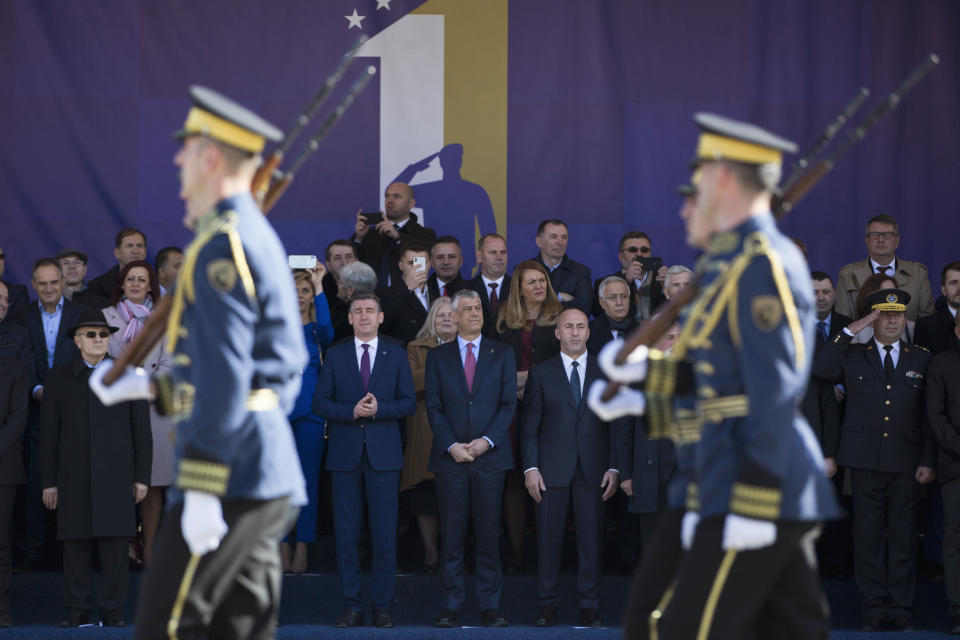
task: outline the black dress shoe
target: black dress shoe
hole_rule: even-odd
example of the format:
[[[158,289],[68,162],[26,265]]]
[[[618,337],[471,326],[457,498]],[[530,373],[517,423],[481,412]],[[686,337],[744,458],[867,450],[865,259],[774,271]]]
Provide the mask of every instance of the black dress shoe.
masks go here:
[[[509,562],[504,570],[504,575],[520,575],[524,573],[525,569],[525,564],[521,558],[512,558]]]
[[[579,626],[584,627],[602,628],[604,624],[597,610],[593,608],[581,608],[579,616]]]
[[[423,575],[434,576],[438,574],[438,561],[433,563],[425,563],[422,571]]]
[[[114,609],[101,612],[101,621],[103,626],[114,627],[124,627],[125,623],[122,611],[118,609]]]
[[[373,613],[373,625],[377,627],[386,628],[393,628],[395,624],[389,611],[385,609],[376,609]]]
[[[12,620],[10,614],[6,611],[2,611],[0,614],[0,628],[8,628],[12,627]]]
[[[875,632],[883,630],[884,626],[881,620],[877,619],[864,619],[860,629],[863,632]]]
[[[89,615],[88,611],[76,608],[67,608],[67,612],[65,617],[59,624],[60,627],[76,627],[88,623]]]
[[[891,624],[891,628],[896,631],[913,631],[914,629],[909,616],[903,615],[898,615],[893,618]]]
[[[363,612],[359,610],[346,609],[336,623],[337,628],[347,628],[363,626]]]
[[[434,625],[437,628],[458,628],[460,625],[457,612],[452,610],[442,610],[436,619]]]
[[[558,620],[556,607],[547,605],[540,608],[534,623],[535,626],[542,627],[552,626],[556,625]]]
[[[951,615],[951,621],[949,633],[951,635],[960,635],[960,615]]]
[[[489,609],[481,612],[481,622],[483,626],[492,627],[505,627],[509,626],[508,621],[495,609]]]

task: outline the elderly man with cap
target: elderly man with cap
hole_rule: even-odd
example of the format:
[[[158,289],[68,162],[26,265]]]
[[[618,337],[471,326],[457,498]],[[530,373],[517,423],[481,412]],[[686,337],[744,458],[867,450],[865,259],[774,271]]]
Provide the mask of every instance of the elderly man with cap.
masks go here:
[[[911,294],[897,288],[877,291],[868,298],[869,313],[838,332],[817,354],[813,374],[826,382],[846,384],[846,406],[836,463],[849,468],[853,498],[855,573],[860,596],[864,630],[877,630],[888,625],[897,630],[908,630],[916,582],[917,522],[920,485],[934,480],[935,446],[927,431],[923,390],[930,354],[925,348],[907,344],[901,339]],[[874,339],[865,344],[850,344],[854,336],[868,326],[874,327]]]
[[[644,393],[630,388],[604,404],[600,397],[607,384],[597,382],[591,390],[591,399],[603,417],[638,411],[646,402],[648,428],[653,436],[671,435],[678,443],[696,443],[678,450],[679,478],[685,485],[685,515],[663,518],[660,528],[672,539],[660,542],[658,530],[641,563],[640,572],[651,561],[661,564],[661,573],[672,574],[672,585],[661,578],[634,592],[639,612],[624,629],[626,637],[697,638],[731,637],[794,638],[825,637],[829,629],[828,613],[813,558],[813,544],[821,521],[840,513],[815,438],[797,409],[811,371],[813,303],[805,263],[797,248],[776,228],[769,202],[780,176],[782,153],[795,151],[794,144],[755,126],[702,112],[694,117],[701,130],[693,180],[698,193],[695,206],[683,208],[689,246],[705,250],[696,267],[699,290],[682,320],[683,330],[668,355],[642,346],[621,365],[615,358],[623,344],[614,340],[602,350],[599,359],[610,379],[629,384],[646,379]]]
[[[128,541],[136,532],[135,505],[146,496],[151,474],[152,440],[147,402],[138,400],[105,405],[91,391],[88,381],[93,372],[108,365],[109,336],[118,329],[108,326],[102,311],[85,308],[67,333],[80,351],[71,361],[54,367],[48,376],[42,403],[40,425],[40,460],[43,506],[57,511],[57,536],[63,543],[63,556],[66,614],[59,626],[76,627],[87,623],[91,606],[91,581],[94,547],[100,560],[100,575],[97,598],[102,625],[124,626],[123,612],[128,594]]]
[[[173,160],[180,170],[181,196],[186,205],[185,225],[197,234],[186,250],[173,295],[166,340],[175,367],[170,377],[154,379],[158,404],[177,418],[177,471],[168,499],[171,505],[158,535],[153,562],[144,580],[137,615],[136,638],[200,637],[273,638],[281,584],[279,541],[306,500],[305,485],[288,416],[292,410],[307,357],[293,283],[281,242],[256,205],[249,188],[266,140],[279,140],[280,131],[245,108],[208,88],[191,88],[194,104],[178,137],[183,143]],[[100,396],[111,400],[149,395],[149,383],[143,370],[127,369],[112,386],[104,386],[101,374],[90,381]]]

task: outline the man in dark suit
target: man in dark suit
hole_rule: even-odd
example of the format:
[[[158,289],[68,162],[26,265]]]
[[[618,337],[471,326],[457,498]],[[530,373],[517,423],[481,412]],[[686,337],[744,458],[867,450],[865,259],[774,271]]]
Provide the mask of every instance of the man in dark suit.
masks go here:
[[[954,320],[953,332],[958,341],[954,348],[935,355],[931,358],[925,392],[926,409],[932,433],[938,444],[937,467],[937,476],[944,504],[943,550],[945,581],[951,621],[950,634],[960,635],[960,383],[960,314]]]
[[[434,272],[428,277],[427,284],[431,300],[442,296],[451,297],[455,292],[468,286],[467,281],[462,278],[460,272],[463,261],[462,249],[458,239],[452,236],[447,235],[438,237],[430,249],[430,262]]]
[[[819,350],[827,340],[833,337],[851,322],[851,318],[835,310],[836,292],[832,278],[824,271],[813,271],[811,275],[816,306],[817,325],[815,350]]]
[[[26,360],[18,360],[0,352],[0,627],[12,627],[7,595],[12,571],[11,542],[13,523],[14,504],[17,487],[25,482],[21,437],[26,426],[29,394],[29,376],[26,366]],[[0,283],[0,294],[6,287]]]
[[[54,260],[58,262],[63,272],[64,278],[63,294],[65,298],[74,302],[95,308],[104,308],[110,305],[110,298],[102,298],[90,292],[86,282],[87,268],[87,253],[76,249],[64,249],[55,255]]]
[[[657,278],[659,273],[646,273],[639,259],[652,257],[652,246],[649,236],[641,231],[629,231],[622,236],[619,243],[618,258],[622,268],[611,275],[619,276],[628,283],[630,295],[629,306],[631,316],[637,321],[645,320],[665,299],[663,288]],[[593,316],[599,316],[602,312],[599,295],[599,287],[604,278],[599,278],[593,283],[594,301],[592,310]],[[661,271],[666,272],[666,267],[661,265]]]
[[[628,283],[621,276],[612,275],[600,280],[598,288],[598,298],[601,312],[590,322],[590,334],[587,346],[588,353],[596,356],[605,344],[616,338],[625,338],[638,323],[630,312],[630,304],[631,295]]]
[[[95,547],[100,561],[100,576],[97,599],[102,624],[106,626],[125,626],[123,613],[128,593],[128,541],[136,532],[135,504],[141,502],[146,495],[151,476],[152,442],[148,403],[144,400],[129,401],[107,406],[100,402],[88,384],[91,373],[106,360],[110,334],[119,329],[108,325],[101,310],[86,309],[67,333],[78,347],[78,353],[71,362],[58,365],[50,373],[42,405],[40,451],[44,507],[57,511],[57,532],[63,546],[66,615],[59,625],[63,627],[76,627],[87,623],[91,604],[92,555]]]
[[[399,265],[401,278],[395,280],[392,286],[384,290],[382,295],[384,318],[382,332],[401,342],[404,346],[415,338],[427,317],[430,306],[439,294],[432,295],[427,284],[429,268],[429,251],[425,246],[411,244],[403,248]]]
[[[953,261],[944,266],[941,272],[941,290],[943,297],[936,302],[934,312],[930,315],[921,318],[916,322],[915,337],[915,343],[928,348],[934,355],[960,346],[960,341],[954,331],[954,322],[960,309],[960,261]]]
[[[589,315],[593,304],[593,294],[590,271],[588,267],[569,258],[566,254],[568,239],[568,228],[564,221],[549,218],[539,224],[535,243],[541,251],[532,259],[542,264],[549,273],[552,286],[564,308],[577,308]]]
[[[403,460],[399,421],[416,412],[416,399],[410,367],[405,351],[398,345],[379,339],[378,333],[383,317],[377,296],[360,292],[350,303],[349,321],[354,330],[354,340],[337,343],[327,352],[315,395],[314,412],[327,420],[327,469],[331,471],[338,572],[345,608],[337,627],[362,626],[360,543],[364,521],[363,504],[365,494],[371,534],[373,586],[371,590],[374,626],[394,627],[389,610],[394,594],[399,481]]]
[[[5,269],[5,254],[2,247],[0,247],[0,283],[7,287],[9,311],[12,314],[16,312],[21,308],[26,306],[28,302],[28,294],[25,285],[10,283],[2,279]]]
[[[44,546],[45,515],[41,502],[40,472],[37,460],[39,439],[39,421],[40,407],[47,375],[54,366],[72,361],[78,352],[75,344],[68,333],[86,307],[66,299],[63,295],[63,275],[60,265],[53,260],[45,258],[34,262],[31,283],[39,300],[19,310],[12,320],[24,327],[29,335],[32,353],[34,378],[30,381],[32,399],[25,438],[27,473],[25,500],[26,519],[25,564],[28,568],[42,558]]]
[[[105,273],[95,278],[88,283],[87,289],[89,295],[109,301],[112,297],[120,270],[124,268],[127,263],[137,260],[145,260],[147,253],[146,238],[142,231],[134,228],[124,228],[115,235],[115,244],[114,253],[117,263]]]
[[[508,431],[516,405],[516,364],[513,350],[507,345],[481,337],[483,314],[479,294],[470,288],[455,293],[451,304],[457,316],[458,339],[431,349],[426,360],[425,379],[427,415],[434,435],[428,469],[435,473],[442,535],[440,574],[443,606],[434,626],[444,628],[459,627],[459,613],[464,601],[463,555],[468,520],[471,513],[476,544],[476,590],[483,626],[502,627],[509,624],[498,610],[502,587],[502,574],[499,551],[500,518],[505,472],[515,466]]]
[[[468,286],[479,293],[483,310],[483,336],[492,339],[497,339],[496,318],[501,302],[506,300],[509,294],[511,277],[506,273],[508,261],[507,245],[505,239],[498,234],[488,234],[479,239],[476,258],[480,271],[475,277],[468,282]]]
[[[416,214],[409,212],[415,204],[413,189],[405,183],[396,182],[388,186],[385,192],[384,218],[373,225],[369,225],[361,209],[357,214],[353,240],[357,247],[357,253],[360,260],[370,265],[377,272],[379,287],[386,288],[402,280],[402,275],[398,266],[401,258],[401,247],[408,244],[415,244],[430,248],[436,237],[435,230],[419,225]]]
[[[557,623],[560,600],[557,588],[568,505],[572,497],[578,554],[578,576],[579,626],[600,627],[603,623],[598,613],[600,598],[601,546],[604,503],[616,492],[619,480],[613,431],[586,406],[583,390],[601,375],[595,356],[587,356],[587,341],[590,334],[587,315],[578,309],[568,309],[560,315],[555,332],[561,347],[561,353],[531,368],[525,389],[519,436],[525,487],[536,504],[538,551],[538,611],[535,626],[552,626]]]
[[[842,424],[837,464],[850,468],[854,510],[855,574],[860,595],[864,630],[875,630],[889,624],[899,630],[909,629],[916,580],[917,514],[921,485],[934,480],[935,449],[930,438],[925,436],[923,385],[930,356],[928,350],[909,345],[899,339],[905,324],[909,294],[900,289],[884,289],[868,297],[870,313],[846,326],[815,356],[814,376],[831,383],[843,382],[847,389],[845,418]],[[853,337],[871,323],[875,339],[865,344],[851,344]]]
[[[35,365],[29,335],[24,327],[9,320],[10,310],[9,303],[8,286],[0,281],[0,360],[18,360],[23,363],[28,375],[27,380],[28,385],[32,384],[35,374]]]

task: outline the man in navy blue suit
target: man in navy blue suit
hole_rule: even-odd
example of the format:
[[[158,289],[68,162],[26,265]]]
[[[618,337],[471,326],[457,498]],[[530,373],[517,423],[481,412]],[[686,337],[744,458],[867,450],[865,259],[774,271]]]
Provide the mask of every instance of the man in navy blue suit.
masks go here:
[[[443,628],[460,627],[459,614],[464,598],[463,557],[468,518],[472,510],[476,549],[476,590],[483,626],[504,627],[509,624],[498,611],[502,587],[502,574],[499,551],[499,527],[505,472],[515,466],[508,431],[516,405],[516,364],[513,350],[507,345],[482,337],[483,311],[479,294],[472,288],[455,292],[452,302],[458,324],[458,339],[434,348],[428,353],[425,372],[427,414],[434,436],[429,465],[436,478],[442,536],[440,574],[443,606],[434,626]]]
[[[360,542],[363,523],[363,500],[365,492],[372,540],[373,582],[371,591],[374,626],[394,627],[389,607],[394,595],[399,480],[403,462],[399,420],[416,412],[416,398],[408,359],[403,347],[378,338],[378,333],[383,317],[379,299],[372,293],[358,293],[351,301],[348,319],[354,330],[354,340],[342,341],[329,349],[321,372],[314,403],[314,412],[326,419],[328,440],[327,469],[331,471],[338,572],[346,609],[336,625],[343,628],[362,625]]]

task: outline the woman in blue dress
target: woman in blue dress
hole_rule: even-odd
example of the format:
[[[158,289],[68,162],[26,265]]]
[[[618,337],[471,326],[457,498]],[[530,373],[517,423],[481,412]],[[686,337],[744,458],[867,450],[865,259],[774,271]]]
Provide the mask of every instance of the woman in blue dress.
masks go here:
[[[288,536],[281,545],[281,554],[284,572],[304,573],[308,563],[307,544],[315,541],[316,536],[318,505],[318,486],[321,461],[325,449],[324,432],[324,420],[312,412],[311,407],[322,361],[322,352],[331,344],[334,333],[327,300],[322,288],[322,280],[327,271],[321,262],[312,270],[294,270],[294,277],[306,344],[310,357],[309,363],[302,372],[301,389],[293,411],[289,416],[306,484],[308,504],[301,508],[294,530],[296,543],[292,556]]]

